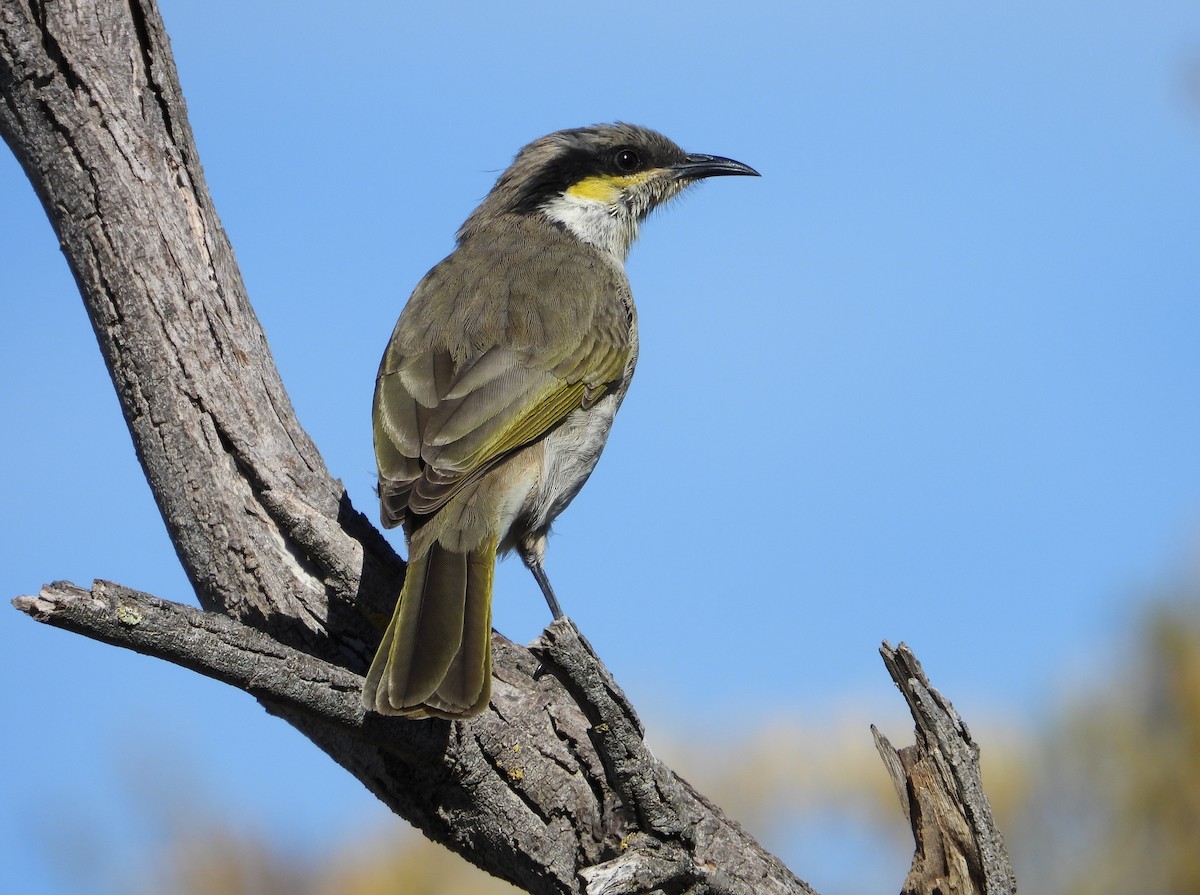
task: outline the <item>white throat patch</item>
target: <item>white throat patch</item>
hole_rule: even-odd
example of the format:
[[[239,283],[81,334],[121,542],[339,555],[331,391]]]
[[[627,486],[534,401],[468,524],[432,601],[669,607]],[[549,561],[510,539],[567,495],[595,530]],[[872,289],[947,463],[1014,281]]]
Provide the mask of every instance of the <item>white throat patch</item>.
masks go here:
[[[550,219],[565,226],[576,237],[609,253],[623,264],[630,248],[638,234],[638,222],[635,215],[621,203],[613,205],[597,199],[584,197],[567,192],[556,196],[541,206],[543,213]]]

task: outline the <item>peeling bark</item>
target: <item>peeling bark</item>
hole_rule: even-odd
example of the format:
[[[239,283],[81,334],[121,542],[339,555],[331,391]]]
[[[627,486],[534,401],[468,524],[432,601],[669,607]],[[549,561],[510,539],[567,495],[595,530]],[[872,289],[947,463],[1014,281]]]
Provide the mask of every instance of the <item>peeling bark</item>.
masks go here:
[[[1001,834],[997,828],[982,783],[979,762],[979,748],[953,706],[932,687],[911,650],[903,644],[895,648],[886,643],[880,650],[887,668],[908,703],[916,725],[916,744],[897,749],[872,725],[876,746],[888,771],[914,835],[916,847],[913,863],[901,895],[1007,895],[1016,891],[1016,884]]]

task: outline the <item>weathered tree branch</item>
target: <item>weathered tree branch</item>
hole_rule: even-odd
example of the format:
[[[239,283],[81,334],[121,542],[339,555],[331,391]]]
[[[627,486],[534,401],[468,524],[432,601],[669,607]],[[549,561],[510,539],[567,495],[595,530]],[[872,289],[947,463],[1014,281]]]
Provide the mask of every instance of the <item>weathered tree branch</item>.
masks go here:
[[[337,747],[328,750],[392,807],[415,823],[439,823],[435,838],[461,850],[472,844],[468,857],[495,873],[499,838],[518,839],[518,853],[503,866],[513,880],[531,891],[579,891],[582,880],[588,893],[628,893],[660,890],[723,893],[812,893],[809,888],[650,753],[642,740],[642,729],[619,688],[568,618],[552,624],[529,652],[496,635],[496,699],[490,712],[469,722],[409,721],[364,712],[360,698],[362,676],[288,646],[227,616],[160,599],[110,582],[97,582],[88,590],[61,581],[13,604],[40,621],[178,664],[250,692],[269,710]],[[394,787],[398,778],[413,788],[401,794]]]
[[[885,642],[881,649],[886,667],[907,701],[916,724],[916,744],[898,750],[872,725],[876,744],[912,828],[916,846],[913,864],[902,890],[903,895],[950,895],[954,893],[980,893],[984,895],[1007,895],[1016,891],[1016,884],[1004,844],[983,788],[979,762],[979,748],[949,701],[931,687],[917,659],[904,643],[895,648]]]
[[[355,667],[367,662],[377,634],[370,615],[388,616],[402,565],[382,537],[352,507],[293,413],[204,181],[165,31],[154,3],[76,2],[0,4],[0,130],[24,168],[51,220],[80,289],[145,473],[180,558],[203,607],[257,622],[280,640]]]
[[[163,24],[151,0],[61,0],[54,2],[0,0],[0,128],[43,203],[79,286],[146,476],[204,612],[101,582],[86,590],[58,583],[16,604],[37,619],[181,664],[250,692],[270,711],[289,721],[411,823],[483,868],[532,892],[811,892],[809,888],[646,750],[634,711],[570,622],[553,625],[530,653],[496,635],[493,648],[495,687],[489,712],[467,723],[413,722],[364,714],[357,699],[361,678],[399,588],[404,566],[376,530],[358,513],[295,418],[205,185]]]

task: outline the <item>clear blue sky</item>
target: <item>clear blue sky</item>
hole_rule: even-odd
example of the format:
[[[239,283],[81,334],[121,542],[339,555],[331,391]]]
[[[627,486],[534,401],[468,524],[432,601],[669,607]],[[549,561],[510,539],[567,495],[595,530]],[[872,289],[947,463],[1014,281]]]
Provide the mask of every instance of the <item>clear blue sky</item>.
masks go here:
[[[860,713],[865,738],[873,707],[897,701],[874,650],[883,638],[908,641],[967,719],[998,712],[1038,724],[1067,689],[1099,673],[1144,600],[1194,563],[1200,527],[1200,5],[1191,2],[942,4],[669,3],[578,8],[549,2],[452,10],[448,4],[167,3],[164,10],[209,185],[299,415],[358,506],[373,515],[369,408],[377,359],[411,286],[452,247],[453,233],[523,142],[562,127],[619,119],[657,127],[690,150],[734,156],[765,176],[709,182],[649,221],[628,265],[641,316],[642,362],[600,468],[558,526],[547,565],[561,598],[655,730],[688,721],[699,729]],[[205,811],[274,832],[304,851],[382,823],[387,813],[352,779],[245,695],[161,663],[45,627],[1,610],[0,890],[51,895],[102,890],[51,872],[53,826],[68,817],[119,865],[158,841],[128,793],[150,785],[204,795]],[[171,599],[194,601],[146,487],[71,277],[31,189],[10,154],[0,150],[0,288],[7,324],[0,333],[2,514],[0,596],[26,595],[52,579],[109,578]],[[522,642],[546,621],[543,601],[524,570],[509,562],[498,579],[495,626]],[[839,882],[807,865],[795,868],[830,890]]]

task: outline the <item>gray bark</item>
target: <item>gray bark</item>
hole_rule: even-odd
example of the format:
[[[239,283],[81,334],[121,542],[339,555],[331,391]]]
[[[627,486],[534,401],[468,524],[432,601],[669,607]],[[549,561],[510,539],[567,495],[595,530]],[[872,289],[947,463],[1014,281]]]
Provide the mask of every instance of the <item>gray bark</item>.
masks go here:
[[[913,863],[901,891],[903,895],[956,895],[966,893],[997,895],[1016,892],[1016,883],[1000,831],[996,825],[983,786],[979,763],[979,747],[949,701],[932,688],[914,654],[903,644],[895,648],[885,642],[880,650],[890,674],[907,701],[916,724],[917,744],[897,749],[872,725],[877,750],[883,760],[913,832],[916,848]]]
[[[494,635],[494,698],[487,714],[465,723],[411,722],[364,713],[358,700],[361,679],[402,581],[403,563],[350,501],[295,418],[205,185],[162,21],[151,0],[0,1],[0,131],[26,171],[58,235],[86,306],[147,479],[203,611],[102,582],[87,590],[60,582],[14,604],[39,620],[178,663],[243,689],[293,725],[415,826],[486,870],[535,893],[729,892],[808,893],[810,888],[646,750],[637,717],[603,666],[568,620],[554,624],[529,651]]]

